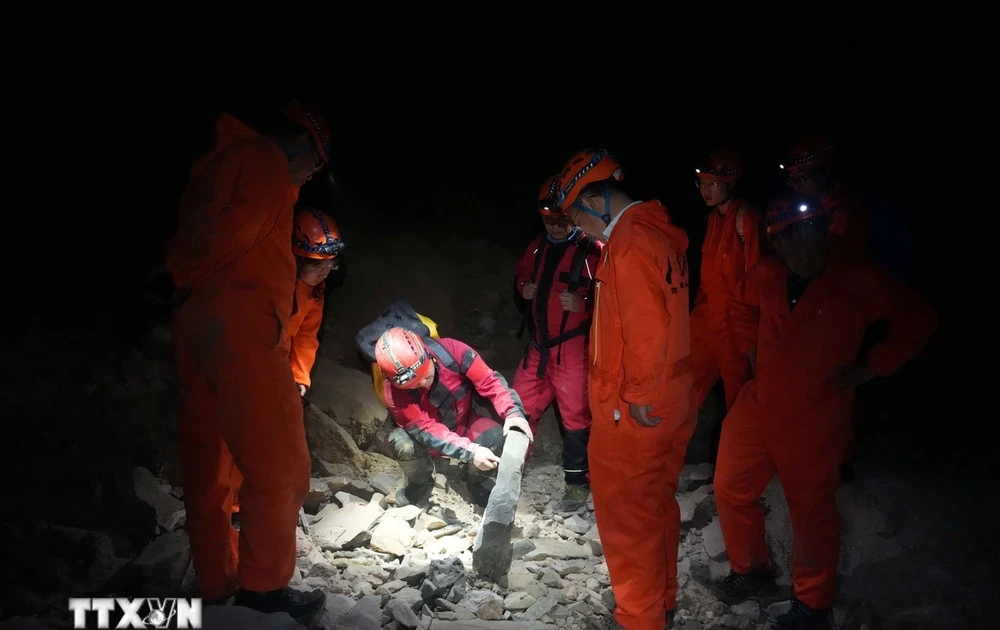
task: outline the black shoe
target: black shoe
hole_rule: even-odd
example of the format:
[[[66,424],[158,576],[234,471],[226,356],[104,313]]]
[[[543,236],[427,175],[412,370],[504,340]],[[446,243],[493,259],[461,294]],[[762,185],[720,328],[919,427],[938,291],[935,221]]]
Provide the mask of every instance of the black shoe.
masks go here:
[[[409,485],[397,491],[395,498],[397,506],[401,507],[409,505],[416,505],[422,507],[426,507],[435,487],[434,483],[422,484]]]
[[[729,606],[751,598],[774,596],[778,591],[773,572],[769,571],[756,571],[746,574],[740,574],[733,571],[722,581],[718,588],[721,600]]]
[[[297,620],[306,618],[322,608],[325,602],[326,596],[321,590],[306,592],[287,587],[286,588],[267,592],[259,592],[240,590],[237,594],[233,603],[234,606],[242,606],[266,613],[284,612]]]
[[[777,617],[775,621],[776,626],[783,630],[828,630],[830,627],[828,621],[828,611],[812,609],[798,600],[793,598],[791,609],[786,613]]]
[[[467,487],[470,496],[470,500],[476,505],[483,508],[487,507],[488,503],[494,484],[487,480],[469,483]]]

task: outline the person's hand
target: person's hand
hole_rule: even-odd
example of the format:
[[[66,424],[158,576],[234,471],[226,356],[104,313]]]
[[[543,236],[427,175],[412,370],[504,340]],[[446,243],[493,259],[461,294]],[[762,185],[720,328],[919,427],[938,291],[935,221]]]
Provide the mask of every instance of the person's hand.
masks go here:
[[[527,300],[531,300],[536,296],[537,290],[537,284],[530,282],[523,284],[521,291],[522,297]]]
[[[533,441],[533,435],[528,422],[525,418],[519,415],[513,415],[506,418],[503,428],[503,435],[507,436],[511,429],[515,428],[519,429],[528,437],[529,441]]]
[[[488,471],[494,469],[499,465],[500,459],[487,447],[480,445],[476,445],[473,455],[472,463],[479,471]]]
[[[300,395],[300,397],[304,397],[305,394],[307,390],[307,388],[304,384],[298,383],[297,385]]]
[[[640,426],[647,427],[653,427],[657,426],[662,422],[661,418],[649,415],[652,413],[652,406],[643,406],[634,404],[630,404],[630,414]]]
[[[872,369],[865,363],[860,363],[833,369],[827,382],[831,385],[846,390],[855,388],[874,379],[876,375]]]
[[[580,312],[582,309],[582,299],[577,294],[563,291],[559,296],[559,300],[562,307],[565,311],[574,312]]]

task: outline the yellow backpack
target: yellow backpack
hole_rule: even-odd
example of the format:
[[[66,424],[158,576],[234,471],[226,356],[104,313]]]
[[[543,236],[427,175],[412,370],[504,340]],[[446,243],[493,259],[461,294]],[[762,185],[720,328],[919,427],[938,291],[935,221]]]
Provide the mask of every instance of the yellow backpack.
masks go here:
[[[380,401],[384,406],[388,407],[384,392],[385,379],[376,363],[371,363],[372,380],[375,391]],[[417,314],[420,320],[430,331],[430,336],[435,339],[439,339],[439,335],[436,323],[428,317],[418,313]]]

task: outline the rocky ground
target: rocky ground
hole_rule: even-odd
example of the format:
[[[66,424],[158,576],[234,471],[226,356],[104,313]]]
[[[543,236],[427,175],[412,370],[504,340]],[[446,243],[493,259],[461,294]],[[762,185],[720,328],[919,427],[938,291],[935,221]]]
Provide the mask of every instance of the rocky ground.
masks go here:
[[[385,273],[384,260],[360,247],[348,281],[331,297],[305,417],[315,476],[298,534],[298,566],[292,584],[302,589],[319,588],[327,593],[326,608],[317,622],[328,629],[600,629],[615,605],[591,503],[570,514],[555,510],[564,488],[558,461],[561,445],[552,411],[543,416],[534,454],[526,469],[516,521],[513,567],[499,584],[478,577],[472,569],[472,547],[483,510],[471,507],[460,468],[441,459],[431,508],[395,507],[388,500],[401,479],[398,466],[379,449],[387,418],[353,349],[353,334],[393,298],[402,297],[439,322],[443,333],[465,339],[510,379],[524,342],[514,338],[520,316],[507,297],[513,258],[485,242],[457,242],[425,249],[424,265]],[[176,411],[169,359],[169,329],[161,325],[143,346],[129,351],[120,371],[92,380],[85,389],[111,428],[91,446],[65,449],[67,461],[57,470],[72,493],[53,482],[30,492],[69,504],[4,524],[2,543],[6,565],[17,578],[6,582],[2,628],[71,627],[65,598],[83,595],[170,596],[195,594],[178,472],[171,451]],[[996,553],[987,541],[996,524],[976,512],[984,497],[939,478],[919,483],[906,469],[870,459],[859,467],[859,479],[837,495],[843,516],[841,599],[831,617],[837,630],[998,627],[991,611],[996,581],[987,559]],[[712,594],[712,585],[728,572],[707,464],[684,468],[678,495],[683,521],[680,543],[678,625],[686,630],[761,629],[788,604],[791,537],[786,505],[776,480],[765,494],[768,533],[783,593],[772,601],[727,607]],[[231,606],[205,609],[206,627],[301,628],[284,615],[265,616]],[[144,462],[126,469],[92,462]],[[466,300],[452,300],[456,287],[465,287]],[[131,455],[115,461],[109,451]],[[77,427],[74,439],[87,439]]]

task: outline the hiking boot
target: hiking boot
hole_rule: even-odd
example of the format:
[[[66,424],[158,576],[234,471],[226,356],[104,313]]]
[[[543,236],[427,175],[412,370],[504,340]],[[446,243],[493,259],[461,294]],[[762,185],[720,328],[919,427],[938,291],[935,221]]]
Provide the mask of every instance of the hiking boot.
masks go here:
[[[402,507],[410,505],[416,505],[424,508],[429,501],[435,486],[434,482],[429,484],[421,484],[407,485],[396,492],[395,499],[397,506]]]
[[[589,486],[584,484],[566,484],[566,487],[563,499],[556,504],[555,509],[561,512],[575,512],[584,506],[590,494]]]
[[[775,625],[782,630],[829,630],[828,611],[813,609],[793,598],[791,609],[786,613],[775,618]]]
[[[471,502],[480,507],[485,508],[488,504],[489,499],[494,485],[489,479],[481,481],[471,481],[466,485],[469,493]]]
[[[237,594],[233,603],[234,606],[242,606],[266,613],[284,612],[296,620],[305,619],[323,607],[326,597],[324,593],[318,589],[308,592],[299,591],[289,587],[282,589],[264,592],[259,592],[240,590]]]
[[[765,571],[756,571],[746,574],[740,574],[733,571],[721,582],[718,588],[721,600],[729,606],[751,598],[774,596],[778,590],[773,573],[769,570]]]

